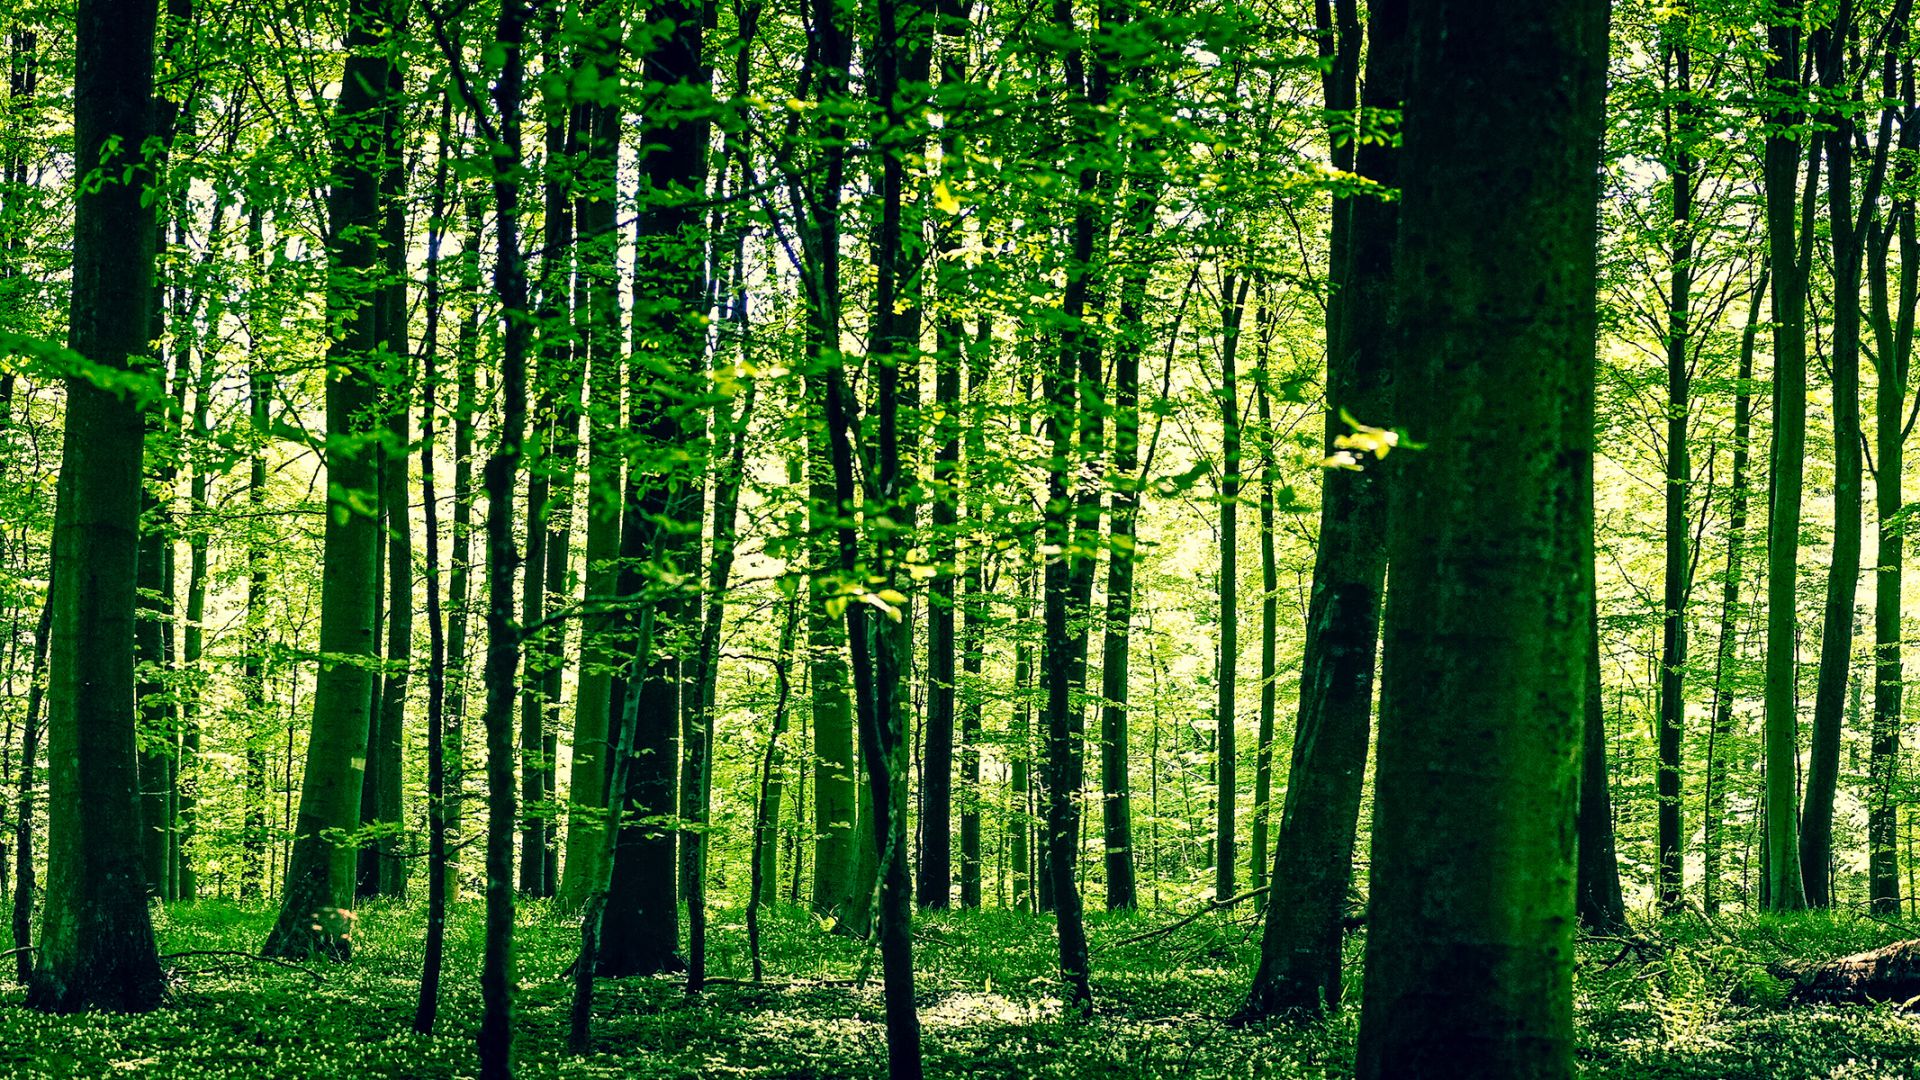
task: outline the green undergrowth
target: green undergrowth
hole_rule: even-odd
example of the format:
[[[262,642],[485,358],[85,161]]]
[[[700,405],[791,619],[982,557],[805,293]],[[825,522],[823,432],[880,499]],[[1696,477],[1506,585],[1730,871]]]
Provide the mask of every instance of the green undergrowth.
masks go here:
[[[18,988],[0,992],[0,1077],[176,1077],[429,1078],[473,1075],[481,929],[478,905],[463,905],[450,928],[448,968],[439,1027],[430,1038],[411,1034],[424,910],[418,905],[375,904],[362,909],[353,963],[295,970],[221,952],[255,950],[272,920],[268,910],[202,901],[161,911],[157,924],[174,976],[172,1008],[147,1016],[46,1017],[21,1008]],[[988,911],[932,914],[916,920],[917,993],[929,1076],[1123,1078],[1349,1077],[1357,1008],[1319,1024],[1228,1025],[1227,1018],[1244,995],[1258,941],[1249,915],[1217,914],[1142,941],[1125,940],[1172,922],[1171,914],[1089,915],[1098,1007],[1091,1021],[1063,1019],[1053,974],[1051,922],[1034,916]],[[1649,929],[1640,948],[1609,940],[1582,943],[1578,981],[1579,1051],[1586,1076],[1706,1078],[1920,1077],[1920,1020],[1891,1008],[1786,1007],[1766,965],[1788,958],[1826,958],[1919,934],[1920,930],[1842,915],[1810,915],[1787,919],[1674,920]],[[872,1077],[885,1070],[878,964],[864,943],[826,932],[809,915],[783,907],[764,917],[765,985],[719,985],[691,1000],[674,978],[602,980],[596,1002],[596,1054],[575,1059],[564,1048],[569,981],[562,976],[578,939],[576,922],[541,903],[521,908],[518,1030],[522,1075],[539,1077],[788,1078]],[[714,912],[710,958],[714,976],[745,982],[749,973],[741,909]],[[1354,938],[1348,957],[1356,971],[1362,942]],[[871,961],[868,985],[852,985]]]

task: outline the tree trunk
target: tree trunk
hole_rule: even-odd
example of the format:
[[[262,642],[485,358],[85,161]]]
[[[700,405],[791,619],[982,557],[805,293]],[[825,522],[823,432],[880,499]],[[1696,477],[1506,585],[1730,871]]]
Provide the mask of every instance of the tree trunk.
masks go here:
[[[576,258],[585,293],[584,325],[580,329],[588,375],[588,480],[585,498],[584,591],[588,612],[583,616],[575,706],[566,865],[560,893],[563,907],[579,908],[595,885],[606,825],[609,728],[612,706],[613,673],[621,658],[614,635],[619,619],[591,609],[615,600],[619,573],[613,562],[620,548],[621,453],[614,445],[623,389],[620,362],[617,269],[617,171],[622,115],[616,104],[587,105],[587,121],[582,130],[583,156],[574,213],[580,248]],[[595,22],[605,34],[617,38],[623,25],[614,4],[599,1],[593,7]],[[611,78],[618,62],[603,44],[587,50],[585,59],[601,80]]]
[[[166,995],[139,864],[141,818],[136,798],[134,628],[144,430],[139,401],[77,376],[69,379],[50,584],[48,881],[38,959],[28,989],[28,1005],[48,1011],[145,1011],[160,1005]],[[124,372],[148,349],[154,266],[154,213],[147,199],[145,173],[127,166],[151,132],[155,6],[118,0],[82,0],[76,16],[74,106],[75,165],[80,174],[105,178],[76,192],[70,348],[99,366]]]
[[[628,386],[630,422],[637,446],[686,452],[697,447],[701,430],[690,403],[680,400],[704,384],[706,326],[691,322],[706,306],[702,201],[706,174],[708,122],[671,113],[649,116],[642,158],[642,215],[635,284],[661,301],[635,310],[636,371]],[[680,667],[691,651],[683,649],[655,661],[644,677],[627,796],[636,813],[654,819],[624,826],[615,861],[609,925],[599,967],[603,974],[638,974],[680,969],[674,819],[682,809],[676,794],[683,695],[691,688]],[[673,575],[692,580],[698,543],[656,524],[662,519],[697,530],[703,489],[700,478],[671,467],[650,475],[630,459],[622,547],[621,595],[627,599],[668,588]],[[649,17],[673,29],[653,43],[645,64],[665,84],[706,96],[699,9],[679,0],[669,0]],[[687,597],[675,594],[658,603],[661,625],[678,629],[691,645],[698,613]],[[657,566],[641,567],[636,560],[654,549]]]
[[[1854,217],[1853,168],[1854,113],[1841,108],[1832,119],[1833,129],[1825,133],[1834,296],[1856,298],[1834,306],[1830,362],[1832,381],[1835,466],[1833,536],[1825,602],[1822,642],[1801,828],[1801,874],[1809,905],[1831,905],[1834,800],[1839,778],[1841,732],[1851,668],[1862,543],[1861,419],[1859,386],[1862,241],[1871,219],[1891,131],[1885,124],[1878,158],[1867,181],[1860,223]],[[1842,0],[1833,22],[1818,33],[1815,46],[1823,87],[1836,97],[1848,93],[1840,87],[1850,71],[1847,45],[1854,11],[1851,0]],[[1904,22],[1903,10],[1892,21]]]
[[[1619,871],[1610,793],[1603,683],[1600,663],[1597,595],[1588,618],[1588,651],[1585,676],[1581,781],[1577,818],[1576,915],[1581,926],[1594,933],[1621,933],[1628,929]],[[1590,482],[1587,512],[1591,521],[1593,512]],[[1592,590],[1592,570],[1588,570],[1588,588]]]
[[[1765,681],[1767,906],[1776,912],[1805,908],[1796,814],[1798,762],[1797,737],[1798,554],[1806,433],[1805,275],[1798,250],[1797,197],[1801,151],[1795,129],[1804,122],[1795,103],[1800,86],[1800,0],[1783,0],[1768,31],[1769,56],[1765,74],[1779,100],[1769,119],[1763,179],[1772,280],[1774,419],[1768,537],[1768,614]]]
[[[1119,329],[1113,364],[1113,494],[1109,525],[1111,548],[1107,572],[1105,626],[1102,644],[1101,774],[1107,910],[1129,910],[1138,906],[1137,879],[1132,837],[1129,679],[1132,624],[1135,604],[1136,525],[1145,478],[1139,474],[1139,361],[1149,332],[1143,320],[1151,261],[1146,255],[1157,209],[1159,177],[1138,180],[1127,213],[1125,242],[1127,258],[1120,282]],[[1136,159],[1150,160],[1155,151],[1152,143],[1143,139],[1136,148]]]
[[[11,910],[11,932],[14,946],[16,977],[21,984],[30,985],[34,968],[31,923],[36,881],[33,850],[35,809],[34,786],[41,730],[41,713],[45,699],[46,679],[45,668],[50,641],[52,606],[50,600],[43,607],[33,638],[33,657],[23,729],[19,797],[16,802],[14,889]]]
[[[1324,472],[1320,532],[1308,609],[1296,730],[1275,848],[1261,958],[1245,1011],[1256,1016],[1337,1006],[1341,997],[1342,928],[1353,871],[1353,851],[1370,739],[1375,663],[1387,553],[1378,539],[1388,531],[1388,486],[1384,463]],[[1394,340],[1389,320],[1395,301],[1393,263],[1401,204],[1370,198],[1344,200],[1344,220],[1335,218],[1345,263],[1337,266],[1329,315],[1328,399],[1322,444],[1330,455],[1351,431],[1341,412],[1365,424],[1383,423],[1389,409]],[[1407,5],[1399,0],[1375,0],[1369,9],[1370,31],[1364,104],[1368,110],[1398,108],[1406,60]],[[1368,141],[1358,149],[1354,165],[1363,176],[1390,187],[1401,174],[1396,147]],[[1342,38],[1360,33],[1350,4],[1339,12]],[[1329,88],[1328,102],[1342,102],[1340,90]]]
[[[388,0],[354,0],[349,15],[347,70],[332,121],[329,217],[329,309],[338,313],[340,332],[330,343],[326,401],[330,445],[326,454],[328,503],[323,546],[320,647],[323,658],[314,689],[312,728],[292,851],[288,858],[280,915],[262,950],[270,956],[300,958],[321,954],[344,959],[351,950],[351,925],[341,909],[351,902],[355,851],[333,841],[335,832],[357,828],[369,732],[376,591],[381,536],[378,519],[364,510],[376,497],[378,446],[368,423],[376,401],[374,368],[378,328],[374,298],[365,282],[378,277],[379,177],[385,154],[380,130],[393,53],[394,8]]]
[[[1736,660],[1737,643],[1735,638],[1748,525],[1753,363],[1761,300],[1767,289],[1768,276],[1764,268],[1750,298],[1748,320],[1742,338],[1734,414],[1731,490],[1725,577],[1723,581],[1716,656],[1714,717],[1707,746],[1705,789],[1703,796],[1703,908],[1709,915],[1718,912],[1720,860],[1726,808],[1727,767],[1723,748],[1733,734],[1735,697],[1730,669]]]
[[[515,621],[514,572],[521,558],[514,541],[514,491],[516,474],[523,464],[530,303],[526,266],[519,233],[525,29],[531,15],[526,0],[504,0],[495,38],[503,54],[502,70],[493,87],[499,136],[490,138],[497,249],[494,283],[502,305],[501,414],[495,450],[483,470],[486,493],[487,651],[484,673],[487,794],[485,941],[480,975],[482,1007],[478,1044],[482,1077],[491,1080],[510,1078],[515,1070],[513,1003],[515,989],[513,839],[518,812],[514,778],[513,722],[523,630]]]
[[[1688,440],[1690,417],[1690,305],[1693,271],[1693,173],[1690,24],[1683,16],[1667,23],[1666,63],[1677,105],[1666,110],[1666,164],[1671,191],[1672,233],[1666,342],[1667,428],[1664,493],[1665,553],[1656,774],[1657,807],[1656,892],[1662,911],[1671,914],[1681,910],[1684,860],[1682,848],[1682,733],[1685,714],[1686,614],[1691,582],[1690,513],[1692,470]]]
[[[470,309],[463,313],[455,344],[456,394],[451,421],[453,434],[453,505],[448,583],[447,667],[450,681],[446,709],[446,830],[453,836],[463,835],[466,764],[465,731],[470,673],[468,638],[472,549],[474,418],[479,411],[477,380],[478,313]],[[467,297],[479,296],[482,202],[471,188],[463,202],[468,233],[461,256],[461,289]],[[449,904],[459,899],[461,884],[459,845],[449,849],[446,870]]]
[[[1272,815],[1273,747],[1277,715],[1277,684],[1278,579],[1275,537],[1276,488],[1280,482],[1271,405],[1270,347],[1276,321],[1266,310],[1264,301],[1255,320],[1261,334],[1255,392],[1260,435],[1259,534],[1262,596],[1260,630],[1261,673],[1253,816],[1250,829],[1251,855],[1249,867],[1250,889],[1257,891],[1269,888],[1268,859]],[[1265,911],[1265,895],[1255,901],[1257,910]]]
[[[1572,1077],[1575,836],[1582,715],[1590,652],[1596,216],[1610,6],[1601,0],[1486,1],[1411,6],[1401,179],[1399,267],[1394,291],[1396,422],[1424,448],[1396,459],[1388,544],[1395,590],[1386,621],[1364,997],[1357,1052],[1358,1077]],[[1549,83],[1559,88],[1549,99],[1527,91]]]
[[[438,382],[438,335],[441,306],[440,254],[446,219],[452,101],[450,96],[443,99],[436,149],[437,158],[427,239],[425,295],[426,323],[423,338],[421,461],[422,501],[425,535],[425,600],[428,636],[427,694],[427,730],[428,906],[420,988],[413,1023],[416,1034],[431,1035],[436,1020],[443,962],[448,895],[445,763],[445,631],[440,594],[440,522],[436,483],[436,418]]]
[[[1904,578],[1904,530],[1895,517],[1903,506],[1904,450],[1915,308],[1920,299],[1920,232],[1916,231],[1914,201],[1910,193],[1913,174],[1912,155],[1920,149],[1920,127],[1902,125],[1892,215],[1900,240],[1898,295],[1890,298],[1888,265],[1891,241],[1880,229],[1867,230],[1870,259],[1869,283],[1876,343],[1876,513],[1878,525],[1878,564],[1875,579],[1875,684],[1868,791],[1869,904],[1877,914],[1896,914],[1900,911],[1899,829],[1896,787],[1903,708],[1902,601]],[[1883,92],[1889,101],[1902,100],[1907,114],[1913,113],[1915,96],[1912,60],[1894,61],[1906,39],[1904,23],[1890,23],[1883,72]]]
[[[1229,271],[1222,280],[1222,379],[1218,402],[1222,431],[1222,469],[1219,484],[1219,553],[1217,591],[1219,624],[1215,744],[1216,756],[1215,900],[1225,900],[1235,895],[1237,772],[1237,737],[1238,601],[1237,597],[1238,519],[1241,460],[1241,425],[1236,363],[1243,318],[1252,278]]]

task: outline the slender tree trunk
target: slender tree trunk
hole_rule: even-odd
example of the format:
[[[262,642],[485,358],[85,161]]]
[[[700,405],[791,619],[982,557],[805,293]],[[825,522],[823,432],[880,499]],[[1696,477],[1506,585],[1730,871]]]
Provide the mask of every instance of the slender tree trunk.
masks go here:
[[[1149,333],[1144,318],[1151,259],[1145,254],[1150,245],[1162,178],[1155,172],[1136,180],[1128,208],[1123,243],[1126,247],[1119,286],[1119,333],[1113,363],[1113,468],[1115,476],[1109,527],[1111,546],[1106,587],[1106,616],[1102,647],[1101,774],[1107,910],[1133,909],[1139,905],[1132,831],[1129,676],[1132,625],[1135,600],[1135,536],[1144,478],[1139,475],[1139,361]],[[1158,151],[1153,140],[1140,139],[1133,148],[1137,167],[1145,167]]]
[[[1718,912],[1721,858],[1726,810],[1727,765],[1725,749],[1733,734],[1736,696],[1730,670],[1737,658],[1736,630],[1747,539],[1749,501],[1753,360],[1762,298],[1766,291],[1768,276],[1764,268],[1750,298],[1748,320],[1742,337],[1734,413],[1732,468],[1725,577],[1723,581],[1716,653],[1714,717],[1709,734],[1703,802],[1703,908],[1709,915]]]
[[[453,508],[449,558],[447,656],[449,683],[446,710],[445,756],[447,799],[443,805],[447,834],[458,838],[463,834],[466,763],[465,730],[470,673],[468,638],[472,549],[474,418],[479,408],[477,384],[478,313],[470,309],[462,314],[455,347],[455,401],[451,420],[453,435]],[[472,190],[463,200],[468,233],[461,256],[461,288],[471,304],[480,291],[481,207]],[[449,848],[446,872],[449,904],[461,895],[460,850],[457,844]]]
[[[1260,334],[1256,399],[1260,435],[1259,534],[1262,597],[1260,631],[1261,661],[1260,703],[1253,817],[1251,823],[1250,889],[1257,891],[1268,888],[1268,853],[1272,812],[1273,750],[1277,713],[1278,572],[1275,539],[1276,488],[1280,482],[1271,405],[1270,345],[1276,321],[1263,304],[1256,319]],[[1265,896],[1256,901],[1257,910],[1265,911]]]
[[[1899,824],[1896,789],[1903,710],[1902,606],[1904,578],[1904,530],[1895,517],[1903,507],[1904,452],[1915,308],[1920,299],[1920,232],[1916,231],[1914,199],[1908,194],[1913,176],[1912,155],[1920,149],[1920,127],[1902,125],[1892,216],[1900,241],[1898,296],[1889,298],[1888,263],[1892,239],[1876,228],[1867,230],[1871,255],[1869,279],[1876,347],[1876,514],[1878,525],[1878,564],[1875,579],[1875,690],[1870,752],[1868,808],[1869,902],[1876,914],[1896,914],[1900,911]],[[1915,97],[1913,61],[1895,59],[1907,38],[1904,24],[1891,24],[1883,75],[1883,92],[1889,100],[1902,100],[1907,114],[1913,113]],[[1889,311],[1890,298],[1898,307]]]
[[[1615,934],[1629,930],[1619,872],[1612,811],[1603,683],[1600,662],[1598,602],[1595,594],[1588,617],[1582,740],[1582,764],[1577,818],[1576,916],[1581,926],[1594,933]],[[1592,483],[1588,480],[1586,509],[1590,534],[1593,510]],[[1594,592],[1593,571],[1589,560],[1586,583],[1590,595]]]
[[[1009,841],[1009,861],[1012,867],[1012,897],[1014,908],[1023,912],[1034,910],[1032,854],[1030,847],[1031,799],[1031,765],[1033,758],[1032,710],[1033,654],[1031,629],[1034,588],[1031,570],[1020,570],[1020,590],[1017,602],[1019,629],[1015,634],[1013,683],[1014,697],[1010,726],[1009,796],[1012,807],[1007,827],[1011,835]]]
[[[486,465],[487,656],[485,670],[488,816],[486,852],[485,941],[481,973],[482,1014],[478,1042],[482,1078],[504,1080],[515,1072],[513,836],[518,812],[514,779],[513,719],[523,631],[515,622],[514,573],[520,558],[514,542],[514,485],[523,458],[530,303],[527,274],[519,232],[525,30],[531,14],[525,0],[504,0],[495,37],[504,61],[493,89],[499,127],[492,152],[497,251],[494,281],[502,306],[501,415],[495,450]]]
[[[870,525],[871,563],[862,564],[855,512],[854,461],[859,435],[842,362],[824,371],[825,411],[833,468],[840,577],[844,583],[869,582],[865,588],[892,610],[879,622],[869,617],[877,610],[863,599],[845,605],[860,749],[872,805],[872,832],[878,867],[877,933],[881,952],[890,1079],[919,1080],[922,1065],[912,957],[912,896],[907,829],[908,755],[906,676],[909,665],[908,598],[895,585],[909,533],[895,525]],[[876,287],[870,354],[875,389],[867,498],[895,520],[904,522],[912,479],[903,464],[902,404],[909,392],[901,376],[917,372],[918,341],[917,278],[921,271],[918,220],[907,208],[908,159],[924,137],[922,110],[932,31],[932,5],[915,0],[877,0],[872,89],[878,106],[879,208],[873,248]]]
[[[1400,166],[1400,267],[1394,291],[1396,423],[1425,448],[1396,460],[1388,543],[1395,590],[1386,621],[1364,996],[1357,1055],[1357,1077],[1574,1077],[1572,989],[1576,812],[1593,593],[1591,515],[1598,165],[1604,114],[1609,5],[1602,0],[1482,0],[1410,6],[1408,74]],[[1549,82],[1559,89],[1550,99],[1526,91]],[[1526,235],[1525,246],[1489,239]]]
[[[1765,148],[1764,189],[1772,278],[1774,417],[1768,538],[1768,613],[1765,690],[1767,907],[1777,912],[1805,908],[1796,813],[1798,764],[1797,737],[1798,553],[1804,469],[1806,412],[1805,280],[1798,251],[1796,198],[1801,154],[1796,129],[1800,123],[1800,0],[1783,0],[1768,31],[1769,49],[1766,78],[1778,103],[1772,108]]]
[[[568,107],[569,83],[547,79],[542,88],[546,168],[543,180],[542,254],[538,290],[540,308],[534,442],[539,456],[529,468],[526,566],[522,577],[522,619],[531,628],[520,708],[520,789],[524,815],[520,835],[519,889],[532,898],[547,894],[549,835],[553,826],[547,782],[548,676],[558,677],[564,639],[561,625],[544,626],[550,598],[563,594],[567,515],[559,509],[554,484],[570,485],[577,424],[565,431],[574,414],[563,415],[575,358],[563,313],[570,301],[574,226],[569,189],[578,134],[570,130],[574,110]],[[541,12],[544,68],[559,71],[574,59],[560,42],[558,7]],[[552,549],[557,539],[562,549],[556,562]]]
[[[16,801],[14,889],[11,910],[11,924],[17,981],[30,986],[34,967],[31,920],[36,884],[34,857],[35,777],[41,731],[41,715],[46,686],[46,666],[53,606],[45,603],[35,631],[27,706],[23,727],[19,797]]]
[[[619,426],[623,388],[619,356],[616,207],[621,111],[613,103],[588,105],[574,214],[579,240],[577,263],[585,292],[584,324],[577,335],[584,345],[589,394],[584,589],[588,612],[583,618],[576,694],[566,867],[560,893],[563,906],[577,909],[596,885],[608,804],[606,784],[614,670],[621,660],[613,635],[619,620],[591,609],[614,600],[617,591],[622,481],[622,455],[614,443]],[[616,5],[602,1],[592,6],[599,35],[584,56],[600,80],[615,78],[620,70],[612,44],[624,28]]]
[[[1808,905],[1831,905],[1834,799],[1838,787],[1843,716],[1851,671],[1862,540],[1862,478],[1859,376],[1861,244],[1864,229],[1855,226],[1853,203],[1853,113],[1842,109],[1831,120],[1834,129],[1825,134],[1834,296],[1853,299],[1833,305],[1830,362],[1833,398],[1834,490],[1834,528],[1825,601],[1821,647],[1801,829],[1800,868]],[[1843,95],[1842,83],[1850,71],[1847,44],[1854,11],[1851,0],[1841,0],[1835,20],[1816,35],[1815,50],[1822,82],[1828,94]],[[1877,199],[1877,174],[1868,181],[1867,211]]]
[[[1222,378],[1218,404],[1222,430],[1222,469],[1219,484],[1219,520],[1220,540],[1217,585],[1219,628],[1215,710],[1216,806],[1214,898],[1224,900],[1235,895],[1237,781],[1238,559],[1238,520],[1242,459],[1242,438],[1237,366],[1238,347],[1251,279],[1229,271],[1222,281]]]
[[[428,635],[427,722],[428,907],[420,989],[412,1026],[417,1034],[432,1034],[438,1009],[448,903],[446,788],[445,781],[445,629],[440,596],[440,525],[436,470],[439,323],[441,308],[440,251],[446,225],[452,102],[450,97],[443,100],[436,150],[437,157],[427,238],[425,294],[426,322],[423,338],[421,449],[422,504],[425,534],[425,603]]]
[[[1694,185],[1690,25],[1684,16],[1675,16],[1666,27],[1666,69],[1678,104],[1666,110],[1667,167],[1672,194],[1672,237],[1666,341],[1667,427],[1664,497],[1665,507],[1665,554],[1658,725],[1656,890],[1662,911],[1671,914],[1681,909],[1683,882],[1681,762],[1683,724],[1685,713],[1686,615],[1691,581],[1690,516],[1692,473],[1689,444],[1690,402],[1690,305],[1693,271],[1693,208]]]
[[[1275,843],[1260,962],[1245,1011],[1251,1016],[1338,1006],[1341,998],[1342,929],[1353,872],[1353,851],[1370,740],[1374,674],[1387,554],[1377,539],[1389,529],[1388,484],[1383,461],[1352,469],[1326,469],[1322,487],[1320,533],[1308,606],[1301,686],[1291,762]],[[1366,198],[1344,200],[1345,225],[1335,218],[1345,265],[1337,265],[1329,316],[1328,403],[1322,439],[1329,455],[1352,430],[1342,413],[1366,424],[1381,424],[1389,413],[1393,341],[1390,320],[1397,301],[1392,270],[1401,204]],[[1370,6],[1365,108],[1396,109],[1407,59],[1408,5],[1400,0],[1376,0]],[[1401,175],[1396,147],[1368,141],[1356,152],[1356,169],[1371,180],[1391,187]],[[1359,32],[1350,8],[1340,10],[1341,37]],[[1339,88],[1329,87],[1327,101],[1343,101]]]
[[[824,396],[814,388],[809,391],[807,458],[809,521],[808,677],[814,752],[814,870],[812,902],[817,914],[845,925],[850,906],[866,904],[855,863],[861,850],[854,761],[854,721],[848,681],[848,647],[843,622],[831,616],[827,606],[836,593],[839,514]],[[840,208],[846,161],[844,112],[851,60],[851,43],[836,6],[828,0],[811,0],[815,28],[809,55],[823,115],[818,187],[811,193],[808,241],[806,371],[812,375],[839,361],[841,297],[839,254],[841,239]],[[796,212],[804,212],[800,197],[796,192]]]
[[[1079,173],[1062,301],[1065,320],[1056,361],[1048,376],[1046,421],[1052,450],[1048,481],[1047,540],[1056,551],[1045,560],[1044,627],[1040,666],[1045,685],[1046,866],[1057,927],[1059,970],[1070,1007],[1083,1014],[1091,1010],[1090,969],[1078,878],[1084,715],[1072,695],[1084,684],[1088,643],[1085,618],[1090,605],[1101,504],[1101,485],[1085,476],[1078,463],[1097,462],[1103,458],[1104,406],[1099,344],[1082,321],[1098,315],[1097,237],[1106,227],[1098,196],[1103,184],[1098,170],[1088,161]],[[1096,120],[1109,103],[1111,79],[1108,65],[1098,57],[1089,70],[1084,50],[1076,44],[1067,49],[1064,66],[1066,101],[1084,107],[1072,116],[1070,137],[1083,152],[1102,138]],[[1052,14],[1057,29],[1071,42],[1077,33],[1071,3],[1056,0]]]

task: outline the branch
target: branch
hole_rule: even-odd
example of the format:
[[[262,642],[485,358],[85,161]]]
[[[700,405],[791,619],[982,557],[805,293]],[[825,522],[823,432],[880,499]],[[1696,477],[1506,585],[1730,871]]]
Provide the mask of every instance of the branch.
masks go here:
[[[164,961],[178,958],[202,956],[207,957],[227,957],[269,963],[307,974],[317,983],[325,982],[324,977],[317,971],[289,960],[238,950],[189,950],[159,955],[159,959]]]
[[[1123,939],[1115,944],[1119,946],[1127,945],[1169,934],[1213,912],[1230,908],[1246,900],[1267,894],[1272,889],[1270,885],[1248,891],[1228,899],[1211,901],[1208,905],[1168,925]]]

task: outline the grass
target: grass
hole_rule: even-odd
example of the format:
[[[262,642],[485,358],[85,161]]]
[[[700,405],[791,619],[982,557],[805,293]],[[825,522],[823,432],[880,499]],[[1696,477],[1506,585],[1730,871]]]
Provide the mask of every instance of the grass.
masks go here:
[[[1122,939],[1159,924],[1156,916],[1090,916],[1098,1014],[1088,1023],[1060,1018],[1049,921],[1003,911],[937,913],[916,921],[917,986],[929,1075],[989,1078],[1128,1078],[1132,1080],[1350,1076],[1357,1009],[1320,1024],[1232,1028],[1225,1023],[1250,978],[1257,929],[1247,915],[1215,915],[1150,941],[1122,945]],[[322,977],[231,956],[186,956],[175,959],[174,1008],[140,1017],[48,1017],[20,1008],[17,987],[0,994],[0,1075],[11,1077],[171,1077],[434,1078],[472,1075],[481,935],[478,907],[469,904],[452,923],[440,1025],[430,1038],[410,1033],[424,911],[417,905],[373,905],[362,910],[353,964],[316,967]],[[1661,948],[1640,957],[1606,941],[1582,944],[1577,982],[1580,1056],[1587,1076],[1647,1078],[1855,1078],[1920,1076],[1920,1020],[1892,1008],[1785,1007],[1765,965],[1783,958],[1833,956],[1917,934],[1905,928],[1845,915],[1814,914],[1787,919],[1676,920],[1654,928]],[[522,1075],[535,1077],[814,1078],[876,1076],[885,1070],[878,982],[861,991],[837,982],[858,975],[867,947],[824,931],[804,913],[781,909],[763,919],[769,985],[719,987],[693,1001],[672,978],[603,981],[596,1003],[596,1054],[574,1059],[564,1049],[569,982],[561,977],[578,937],[574,921],[539,903],[521,911],[518,1029]],[[205,902],[168,908],[157,917],[163,952],[255,949],[272,921],[269,910]],[[716,910],[711,951],[715,976],[747,977],[742,910]]]

